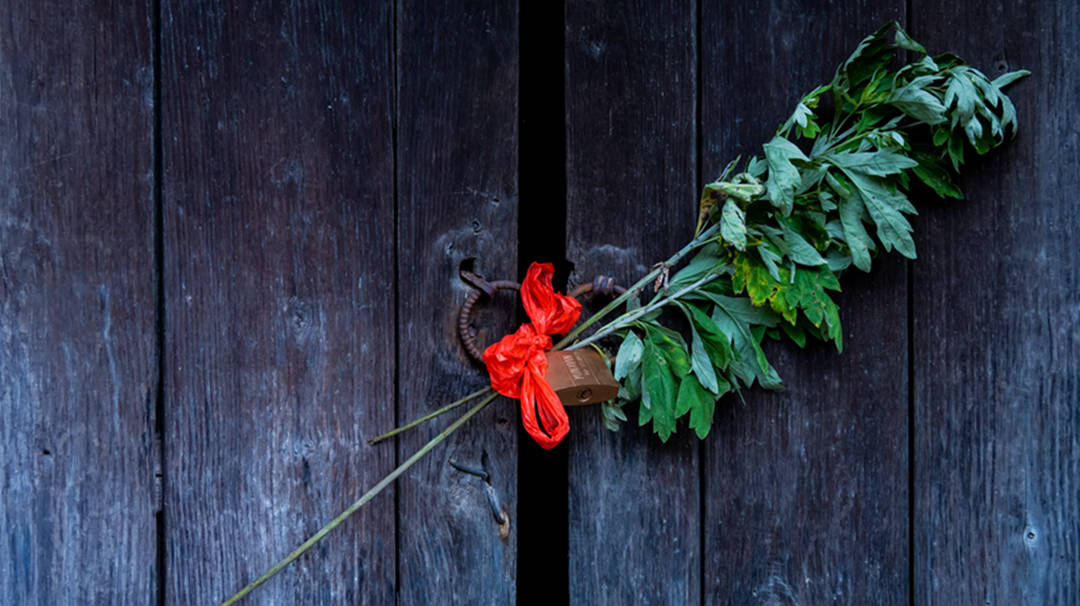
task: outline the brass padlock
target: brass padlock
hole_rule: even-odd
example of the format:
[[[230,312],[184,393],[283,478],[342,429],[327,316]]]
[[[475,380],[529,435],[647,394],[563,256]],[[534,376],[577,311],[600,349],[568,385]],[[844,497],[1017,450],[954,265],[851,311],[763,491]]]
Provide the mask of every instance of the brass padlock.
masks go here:
[[[564,406],[577,406],[597,403],[613,399],[618,395],[619,386],[603,358],[597,351],[590,349],[552,351],[546,352],[548,367],[546,378]]]

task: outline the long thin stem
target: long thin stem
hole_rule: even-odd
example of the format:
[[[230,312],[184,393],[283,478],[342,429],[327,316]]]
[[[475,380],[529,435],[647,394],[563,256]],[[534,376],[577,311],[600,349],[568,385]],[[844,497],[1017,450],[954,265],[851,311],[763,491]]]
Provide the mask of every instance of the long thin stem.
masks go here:
[[[367,444],[373,445],[391,437],[455,409],[468,402],[478,397],[482,396],[491,392],[491,387],[487,387],[468,395],[439,409],[406,424],[391,430],[372,439]]]
[[[631,312],[626,313],[609,323],[589,337],[571,345],[567,349],[576,349],[592,343],[630,324],[639,318],[676,300],[683,295],[696,289],[720,277],[719,272],[708,275],[670,295]]]
[[[228,599],[222,602],[221,606],[228,606],[237,602],[264,583],[313,546],[400,476],[433,448],[459,428],[468,420],[481,411],[497,397],[498,393],[491,393],[427,443],[400,465],[381,480],[349,507],[283,559],[277,563],[254,581]]]
[[[563,349],[589,327],[605,317],[624,303],[637,292],[656,278],[664,266],[671,266],[691,251],[707,243],[715,232],[719,229],[719,225],[713,225],[703,231],[680,250],[663,262],[662,266],[651,271],[623,293],[595,314],[580,324],[555,345],[554,349]]]

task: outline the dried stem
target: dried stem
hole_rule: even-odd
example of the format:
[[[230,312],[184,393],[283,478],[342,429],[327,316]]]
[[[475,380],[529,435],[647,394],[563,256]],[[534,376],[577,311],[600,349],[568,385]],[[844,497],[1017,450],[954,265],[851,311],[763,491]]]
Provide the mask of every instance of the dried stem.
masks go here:
[[[498,394],[491,393],[427,443],[400,465],[387,475],[349,507],[283,559],[277,563],[255,580],[220,605],[227,606],[236,603],[272,577],[320,541],[329,533],[373,498],[418,461],[433,448],[459,428],[467,421],[481,411],[495,399]]]

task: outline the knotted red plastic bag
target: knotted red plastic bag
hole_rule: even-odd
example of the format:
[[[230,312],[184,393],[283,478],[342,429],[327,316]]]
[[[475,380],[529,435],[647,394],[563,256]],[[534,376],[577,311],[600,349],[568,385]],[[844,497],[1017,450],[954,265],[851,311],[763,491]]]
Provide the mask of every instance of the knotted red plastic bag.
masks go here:
[[[546,379],[547,363],[544,353],[552,347],[551,335],[567,333],[579,319],[581,306],[575,299],[555,292],[552,287],[553,265],[549,263],[532,263],[520,288],[523,305],[531,322],[522,324],[516,332],[505,337],[485,350],[482,356],[489,373],[492,387],[502,395],[520,399],[523,427],[543,449],[550,449],[559,443],[569,431],[569,422],[565,409]]]

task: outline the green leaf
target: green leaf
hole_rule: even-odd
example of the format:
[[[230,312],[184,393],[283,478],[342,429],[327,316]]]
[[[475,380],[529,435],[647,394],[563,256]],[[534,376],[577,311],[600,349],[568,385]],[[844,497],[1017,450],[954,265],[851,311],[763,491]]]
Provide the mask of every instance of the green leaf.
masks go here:
[[[1003,89],[1014,82],[1031,74],[1030,71],[1022,69],[1007,73],[1000,76],[992,81],[993,86],[998,89]]]
[[[665,442],[675,430],[675,416],[674,411],[676,391],[676,381],[671,372],[666,358],[661,350],[654,345],[653,341],[647,338],[644,344],[642,367],[644,388],[642,398],[642,407],[648,409],[652,420],[654,430],[660,437]]]
[[[895,151],[884,150],[872,152],[846,152],[827,154],[822,158],[838,167],[858,171],[870,175],[882,177],[900,173],[904,170],[916,167],[919,163],[915,160]]]
[[[953,165],[954,168],[958,173],[963,162],[963,139],[957,136],[951,136],[948,141],[948,155]]]
[[[643,426],[649,423],[652,419],[652,412],[650,408],[645,404],[645,397],[643,394],[642,402],[639,408],[639,426]]]
[[[685,342],[679,333],[658,324],[649,324],[646,331],[646,342],[651,343],[662,353],[670,365],[670,369],[676,376],[681,377],[689,373],[691,369],[690,358]]]
[[[968,76],[966,70],[959,70],[949,78],[943,105],[948,108],[955,106],[950,123],[954,127],[959,123],[965,123],[974,117],[977,104],[979,103],[978,93],[975,86]]]
[[[694,378],[690,377],[680,385],[676,410],[676,416],[680,417],[688,412],[691,414],[690,425],[696,432],[699,438],[704,438],[711,426],[715,407],[716,396],[708,392]]]
[[[926,55],[927,53],[926,49],[920,44],[914,40],[897,24],[895,28],[894,44],[896,47]]]
[[[825,261],[818,251],[798,233],[791,228],[790,222],[777,218],[783,233],[783,239],[787,246],[788,250],[788,256],[794,261],[799,264],[807,266],[815,266],[824,265]]]
[[[626,402],[631,402],[642,396],[642,372],[641,365],[638,363],[620,383],[618,398]]]
[[[724,204],[720,225],[720,230],[722,238],[727,242],[731,244],[738,250],[745,250],[746,244],[746,236],[745,215],[743,210],[733,200],[729,199]]]
[[[886,251],[890,251],[894,247],[904,256],[912,259],[916,258],[915,245],[911,235],[913,229],[902,213],[914,213],[915,209],[904,195],[893,188],[883,179],[858,171],[842,169],[850,181],[863,204],[877,227],[877,235]]]
[[[755,307],[747,297],[732,297],[710,293],[706,293],[707,297],[728,314],[741,322],[749,324],[757,324],[769,327],[776,326],[779,322],[779,317],[769,309]],[[715,323],[715,313],[712,318]]]
[[[676,273],[670,280],[667,289],[670,293],[692,284],[714,272],[724,264],[717,255],[718,249],[715,243],[705,247],[684,267]]]
[[[776,246],[770,242],[764,242],[756,248],[759,256],[766,267],[771,277],[779,282],[780,278],[779,265],[782,261],[782,256],[772,249]]]
[[[800,348],[804,348],[806,343],[806,332],[801,326],[797,325],[781,324],[780,327],[789,338]]]
[[[730,308],[716,306],[712,319],[720,330],[730,337],[737,355],[736,361],[732,363],[731,369],[748,388],[755,378],[762,387],[769,389],[779,388],[781,382],[779,377],[768,361],[760,345],[760,340],[752,334],[750,325],[743,319],[747,315],[740,311],[732,311],[740,306],[734,305]],[[747,305],[748,300],[743,299]]]
[[[833,83],[834,90],[840,95],[850,95],[853,88],[872,77],[878,70],[888,64],[894,54],[889,45],[887,34],[894,24],[890,23],[880,28],[875,32],[861,41],[854,51],[837,70]]]
[[[638,336],[630,330],[620,346],[616,356],[614,375],[615,379],[620,381],[629,375],[633,368],[640,365],[644,348],[643,344]]]
[[[864,214],[864,208],[862,202],[852,197],[841,198],[839,209],[839,214],[844,233],[844,238],[850,250],[853,264],[859,269],[865,272],[869,272],[871,267],[871,257],[870,252],[874,247],[873,241],[865,229],[862,222]]]
[[[937,159],[928,154],[917,154],[920,165],[913,169],[914,174],[926,185],[935,191],[939,196],[963,199],[963,193],[953,182],[949,173],[939,163]]]
[[[788,305],[799,308],[810,322],[816,327],[827,326],[827,336],[834,341],[838,351],[842,351],[842,332],[837,307],[825,290],[840,290],[839,282],[829,270],[823,268],[819,270],[804,269],[796,273],[794,283],[782,292],[787,301]]]
[[[695,305],[687,305],[684,309],[689,311],[691,321],[696,333],[702,340],[710,361],[715,369],[724,369],[730,364],[734,357],[734,353],[731,348],[731,339],[719,329],[709,316]],[[718,385],[722,379],[718,378]]]
[[[602,402],[601,407],[602,419],[605,429],[616,433],[621,427],[621,422],[625,422],[625,414],[622,410],[621,405],[613,402]],[[622,416],[621,420],[617,417]]]
[[[979,146],[979,141],[982,137],[983,129],[977,117],[973,117],[965,123],[964,128],[966,134],[972,146],[978,148]]]
[[[1002,109],[1001,127],[1003,131],[1007,132],[1011,129],[1013,135],[1015,135],[1017,124],[1015,108],[1009,98],[1002,95],[1001,99]]]
[[[799,169],[793,164],[792,160],[809,161],[802,151],[787,139],[777,136],[764,146],[764,150],[768,167],[767,189],[769,198],[774,207],[778,208],[785,216],[791,213],[794,201],[794,194],[801,181]]]
[[[715,394],[719,395],[719,387],[714,367],[704,342],[696,327],[693,325],[691,316],[691,359],[692,371],[704,387]]]
[[[906,85],[894,91],[888,98],[886,102],[901,110],[902,112],[927,124],[934,125],[947,121],[944,115],[945,108],[935,95],[925,89],[935,78],[934,76],[922,76],[916,78]]]
[[[690,415],[689,425],[695,432],[699,439],[706,439],[712,424],[715,410],[715,400],[712,398],[707,398],[697,407],[691,410]],[[730,391],[730,384],[726,381],[722,379],[723,383],[723,392]]]

